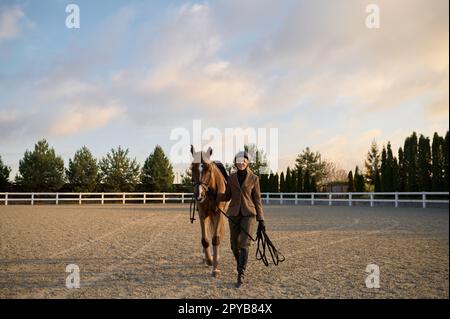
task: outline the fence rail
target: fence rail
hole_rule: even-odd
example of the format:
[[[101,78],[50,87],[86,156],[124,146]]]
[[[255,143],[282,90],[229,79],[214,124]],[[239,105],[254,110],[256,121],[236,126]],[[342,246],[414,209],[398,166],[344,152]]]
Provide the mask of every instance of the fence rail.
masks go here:
[[[420,204],[424,209],[429,204],[449,204],[449,192],[404,192],[388,193],[384,192],[376,193],[267,193],[262,193],[262,199],[265,204],[308,204],[312,205],[321,204],[327,204],[331,206],[335,203],[347,203],[349,207],[359,203],[368,203],[372,208],[375,204],[382,203],[391,203],[396,207],[403,203],[407,203]],[[175,202],[186,203],[191,201],[192,193],[0,193],[0,205],[19,204],[27,204],[48,203],[58,205],[64,203],[76,203],[80,205],[89,202],[95,202],[103,204],[108,203],[141,203],[145,204],[153,202],[161,202],[164,204],[168,202]]]

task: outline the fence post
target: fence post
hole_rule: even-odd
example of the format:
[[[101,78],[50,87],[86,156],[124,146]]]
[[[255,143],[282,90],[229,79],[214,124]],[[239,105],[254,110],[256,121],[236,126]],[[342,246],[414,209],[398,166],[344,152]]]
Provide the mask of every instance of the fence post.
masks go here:
[[[370,206],[373,207],[374,205],[374,194],[372,193],[370,193]]]
[[[398,201],[398,194],[396,191],[395,196],[395,207],[397,208],[399,204]]]
[[[5,206],[9,205],[8,204],[8,193],[5,193]]]
[[[79,205],[81,205],[82,201],[82,193],[79,193]]]
[[[56,193],[56,205],[59,205],[59,193]]]
[[[298,203],[298,195],[299,194],[295,193],[295,205],[299,204]]]
[[[352,193],[349,193],[349,206],[352,206]]]
[[[332,193],[329,193],[328,197],[329,195],[329,206],[332,206]]]
[[[266,193],[266,204],[269,204],[269,193]]]
[[[101,204],[104,205],[104,194],[102,191],[101,198]]]
[[[314,198],[315,194],[313,193],[311,193],[311,205],[314,206]]]
[[[147,201],[147,200],[146,196],[147,194],[148,193],[144,193],[143,197],[143,201],[145,205]]]
[[[125,193],[122,193],[122,204],[125,204]]]
[[[424,192],[422,192],[422,204],[423,208],[426,208],[426,193]]]
[[[165,193],[163,193],[163,204],[165,204]]]
[[[182,195],[181,200],[182,204],[184,204],[184,193],[180,194]]]
[[[280,193],[280,203],[282,206],[283,202],[283,193]]]
[[[32,193],[31,198],[31,205],[34,205],[34,193]]]

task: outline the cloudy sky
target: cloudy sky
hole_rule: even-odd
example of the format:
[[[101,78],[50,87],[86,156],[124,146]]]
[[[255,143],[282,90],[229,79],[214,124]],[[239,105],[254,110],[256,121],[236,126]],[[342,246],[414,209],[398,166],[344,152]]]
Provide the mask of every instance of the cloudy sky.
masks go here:
[[[203,128],[214,127],[224,132],[225,128],[278,128],[279,169],[293,165],[296,155],[308,146],[347,170],[362,163],[372,140],[381,145],[390,140],[396,150],[413,130],[430,136],[436,131],[442,135],[448,130],[449,110],[449,15],[448,0],[389,0],[227,1],[186,2],[182,1],[89,1],[75,0],[11,1],[0,0],[0,155],[13,169],[12,178],[25,149],[31,149],[37,140],[45,137],[66,162],[84,144],[99,158],[118,145],[129,147],[131,155],[142,161],[159,143],[168,154],[175,141],[170,140],[171,131],[180,126],[192,131],[193,119],[201,120]],[[376,3],[380,9],[380,29],[369,29],[366,25],[366,5]],[[76,3],[80,9],[80,29],[66,28],[66,5]]]

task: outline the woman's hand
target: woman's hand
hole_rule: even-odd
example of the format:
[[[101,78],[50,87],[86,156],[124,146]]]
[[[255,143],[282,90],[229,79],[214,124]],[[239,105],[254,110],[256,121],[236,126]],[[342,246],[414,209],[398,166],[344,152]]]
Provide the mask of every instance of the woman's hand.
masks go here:
[[[210,199],[215,200],[216,200],[217,196],[217,191],[214,189],[208,188],[207,190],[207,194]]]
[[[259,220],[258,223],[258,232],[261,232],[266,230],[264,220]]]

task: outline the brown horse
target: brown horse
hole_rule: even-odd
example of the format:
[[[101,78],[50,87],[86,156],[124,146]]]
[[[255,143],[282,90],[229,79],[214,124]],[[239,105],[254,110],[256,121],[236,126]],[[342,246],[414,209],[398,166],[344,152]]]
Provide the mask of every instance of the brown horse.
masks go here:
[[[192,170],[192,179],[194,186],[194,198],[198,205],[201,230],[201,242],[205,256],[204,261],[208,266],[213,266],[212,275],[216,277],[220,275],[219,265],[220,255],[219,246],[221,241],[224,222],[224,217],[217,208],[218,206],[221,210],[225,210],[226,202],[217,202],[209,198],[207,194],[208,189],[223,193],[225,192],[226,184],[225,178],[217,166],[210,158],[212,151],[211,146],[206,152],[202,151],[196,152],[191,144],[191,152],[194,158],[191,168]],[[213,255],[211,255],[209,238],[211,239],[213,251]]]

